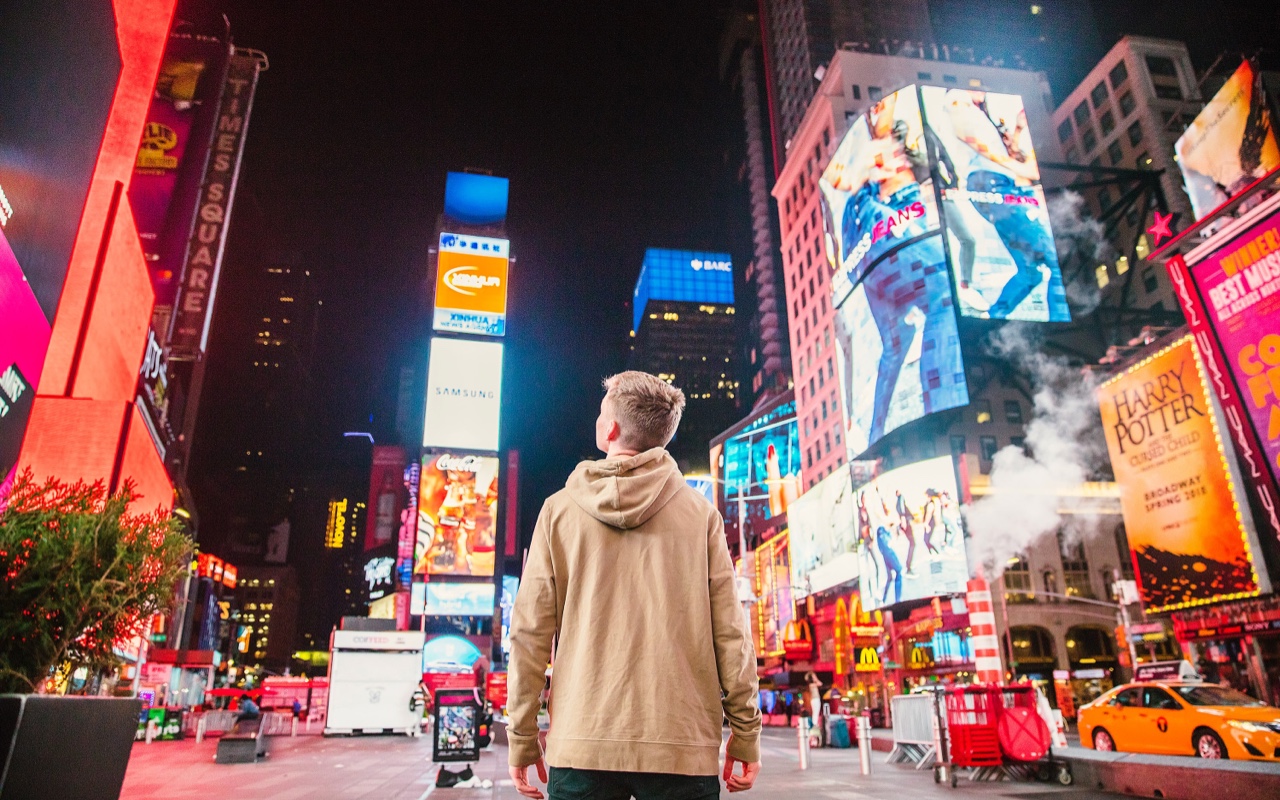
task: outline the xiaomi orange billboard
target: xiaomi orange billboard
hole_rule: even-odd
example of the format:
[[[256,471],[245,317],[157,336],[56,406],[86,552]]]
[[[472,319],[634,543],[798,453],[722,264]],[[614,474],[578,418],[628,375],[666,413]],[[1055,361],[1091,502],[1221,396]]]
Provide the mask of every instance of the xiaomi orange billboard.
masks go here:
[[[505,332],[509,254],[509,242],[505,239],[465,235],[445,232],[441,234],[438,257],[433,328],[437,331],[452,333],[494,336],[503,336]]]
[[[1218,415],[1205,392],[1203,368],[1192,338],[1187,335],[1100,386],[1098,394],[1102,422],[1116,480],[1120,487],[1122,511],[1145,610],[1157,612],[1257,595],[1269,589],[1255,567],[1256,538],[1248,512],[1239,495],[1218,425]]]

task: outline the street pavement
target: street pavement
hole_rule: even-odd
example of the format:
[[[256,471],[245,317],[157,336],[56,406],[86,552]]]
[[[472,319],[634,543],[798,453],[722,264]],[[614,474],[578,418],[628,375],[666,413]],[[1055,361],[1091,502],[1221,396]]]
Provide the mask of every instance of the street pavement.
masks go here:
[[[437,789],[434,785],[437,766],[430,762],[430,737],[357,737],[325,738],[314,736],[273,737],[269,758],[257,764],[218,765],[213,760],[217,740],[143,743],[135,744],[121,797],[125,800],[238,800],[312,798],[316,800],[491,800],[515,800],[520,797],[506,776],[506,747],[495,745],[483,754],[475,773],[494,782],[491,789]],[[873,753],[872,776],[859,775],[857,749],[814,749],[809,770],[799,771],[795,731],[766,729],[762,744],[763,769],[754,789],[738,796],[746,800],[882,800],[945,798],[1013,798],[1017,800],[1114,800],[1119,796],[1073,787],[1068,789],[1045,783],[973,783],[962,777],[958,790],[936,785],[930,771],[917,771],[907,766],[884,764],[885,752]]]

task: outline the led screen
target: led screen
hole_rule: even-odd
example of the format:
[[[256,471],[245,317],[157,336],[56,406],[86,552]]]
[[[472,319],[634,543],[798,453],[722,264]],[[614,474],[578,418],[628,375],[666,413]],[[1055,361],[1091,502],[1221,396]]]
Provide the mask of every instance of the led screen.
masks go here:
[[[503,349],[502,343],[440,338],[436,337],[431,342],[423,443],[425,447],[450,448],[494,452],[498,451]]]
[[[732,259],[728,253],[656,249],[650,247],[645,253],[641,271],[634,291],[633,306],[633,330],[638,330],[649,300],[656,300],[730,304],[734,303]]]
[[[38,385],[49,340],[51,328],[4,235],[0,229],[0,491],[7,487],[16,464]]]
[[[509,182],[507,178],[481,174],[449,172],[446,177],[444,209],[445,215],[457,221],[472,225],[490,225],[502,222],[506,217],[509,192]]]
[[[509,243],[506,239],[472,236],[445,232],[441,234],[439,242],[433,323],[433,330],[473,335],[504,336],[505,330],[509,257]]]
[[[514,576],[502,576],[502,592],[500,601],[501,617],[501,647],[504,653],[509,655],[511,649],[510,638],[511,619],[515,600],[519,586],[519,578]]]
[[[969,575],[959,508],[955,472],[951,457],[944,456],[915,463],[886,472],[853,492],[858,558],[861,574],[859,588],[862,607],[868,611],[906,601],[964,592]]]
[[[1273,120],[1260,73],[1246,60],[1201,111],[1174,145],[1187,193],[1196,218],[1200,219],[1254,181],[1280,166],[1280,149],[1277,145]]]
[[[939,235],[935,235],[901,248],[884,258],[838,307],[834,317],[840,385],[845,413],[845,443],[849,458],[854,460],[886,434],[907,423],[935,412],[966,405],[969,400],[951,290]]]
[[[909,87],[879,100],[853,122],[819,179],[824,219],[825,249],[834,273],[832,281],[833,302],[839,305],[879,258],[914,238],[939,228],[935,197],[932,188],[924,129],[915,87]]]
[[[790,551],[791,592],[796,600],[858,578],[858,562],[854,521],[853,492],[847,463],[811,488],[791,505],[788,512]]]
[[[959,308],[963,315],[981,318],[1035,321],[1069,321],[1070,317],[1043,187],[1021,96],[939,87],[919,88],[934,156],[934,187],[941,197],[947,246],[955,273]]]
[[[495,591],[493,583],[447,583],[429,582],[424,584],[425,588],[423,614],[430,616],[493,616]]]
[[[739,432],[727,438],[723,445],[722,494],[724,501],[722,508],[729,541],[736,541],[739,519],[742,513],[738,503],[745,502],[745,516],[748,530],[758,532],[764,529],[768,520],[786,512],[789,506],[800,494],[801,453],[795,404],[792,400],[768,410],[750,422]]]
[[[786,627],[793,620],[794,610],[790,582],[790,557],[789,534],[785,531],[760,545],[754,552],[755,564],[755,576],[754,591],[759,600],[751,607],[757,654],[764,656],[776,656],[786,652],[783,641]]]
[[[1205,390],[1201,364],[1192,339],[1189,335],[1098,388],[1101,419],[1117,483],[1121,486],[1121,506],[1143,604],[1147,611],[1158,612],[1256,595],[1263,591],[1251,552],[1252,528],[1240,509],[1248,507],[1237,494],[1225,458],[1217,416]]]
[[[460,636],[444,635],[430,639],[423,647],[423,671],[464,668],[469,669],[484,655],[475,644]]]
[[[459,455],[451,453],[428,453],[423,458],[419,486],[418,522],[414,574],[492,576],[494,572],[499,458],[490,456]]]

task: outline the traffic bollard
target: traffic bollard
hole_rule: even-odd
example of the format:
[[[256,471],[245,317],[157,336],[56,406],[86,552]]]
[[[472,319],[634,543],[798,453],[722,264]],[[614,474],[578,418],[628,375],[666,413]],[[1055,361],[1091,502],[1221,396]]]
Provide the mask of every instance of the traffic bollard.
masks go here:
[[[206,718],[204,714],[201,714],[197,722],[195,738],[196,743],[202,743],[205,736],[206,728]]]
[[[297,735],[298,720],[296,714],[291,721],[291,730],[290,737],[296,737]]]
[[[799,768],[806,771],[809,767],[810,756],[809,747],[809,741],[806,720],[804,716],[799,717],[797,726],[798,736]]]
[[[148,720],[146,730],[145,743],[150,744],[156,736],[158,728],[154,720]]]
[[[864,713],[857,717],[857,732],[861,775],[871,775],[871,764],[872,742],[870,719],[869,715]]]

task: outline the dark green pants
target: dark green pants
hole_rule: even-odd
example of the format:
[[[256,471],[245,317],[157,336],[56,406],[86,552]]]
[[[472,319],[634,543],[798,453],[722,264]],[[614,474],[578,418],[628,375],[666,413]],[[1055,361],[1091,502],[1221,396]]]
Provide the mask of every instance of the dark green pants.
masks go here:
[[[548,788],[549,800],[630,800],[633,796],[637,800],[716,800],[720,795],[720,785],[717,776],[696,776],[650,773],[600,771],[551,767],[549,773]]]

